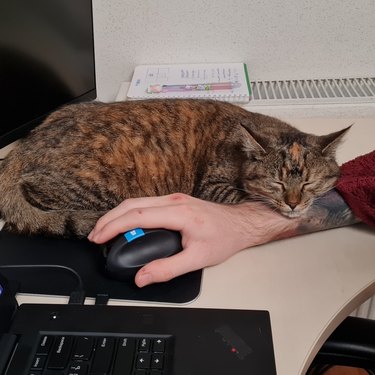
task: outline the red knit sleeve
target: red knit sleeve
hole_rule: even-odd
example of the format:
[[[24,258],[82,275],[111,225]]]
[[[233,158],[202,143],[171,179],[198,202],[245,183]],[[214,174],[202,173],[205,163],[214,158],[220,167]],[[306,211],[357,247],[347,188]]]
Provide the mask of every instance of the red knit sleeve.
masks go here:
[[[341,175],[337,184],[336,189],[344,199],[355,215],[365,223],[375,228],[375,150],[365,155],[360,156],[348,162],[344,163],[341,167]]]

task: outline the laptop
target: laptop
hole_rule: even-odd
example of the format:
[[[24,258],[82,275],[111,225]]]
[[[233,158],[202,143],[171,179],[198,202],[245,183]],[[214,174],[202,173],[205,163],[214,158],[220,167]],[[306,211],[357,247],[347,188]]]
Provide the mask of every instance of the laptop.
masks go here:
[[[190,308],[184,307],[134,307],[99,305],[81,305],[23,304],[17,307],[11,285],[1,276],[0,281],[0,375],[185,375],[206,375],[210,373],[217,375],[240,374],[276,375],[270,318],[268,311]]]

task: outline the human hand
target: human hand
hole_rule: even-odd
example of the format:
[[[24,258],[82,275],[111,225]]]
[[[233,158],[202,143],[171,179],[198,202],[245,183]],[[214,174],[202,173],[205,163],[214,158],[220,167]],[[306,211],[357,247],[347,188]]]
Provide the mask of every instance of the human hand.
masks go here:
[[[166,196],[128,199],[99,219],[93,230],[88,236],[89,240],[99,244],[104,243],[120,233],[125,232],[137,227],[146,228],[164,228],[181,232],[183,251],[173,256],[151,262],[139,270],[135,278],[136,284],[140,287],[153,283],[166,281],[183,274],[220,263],[242,249],[269,241],[283,231],[285,226],[291,221],[257,203],[245,203],[237,205],[224,205],[201,200],[181,193],[177,193]],[[269,222],[273,219],[274,225]]]

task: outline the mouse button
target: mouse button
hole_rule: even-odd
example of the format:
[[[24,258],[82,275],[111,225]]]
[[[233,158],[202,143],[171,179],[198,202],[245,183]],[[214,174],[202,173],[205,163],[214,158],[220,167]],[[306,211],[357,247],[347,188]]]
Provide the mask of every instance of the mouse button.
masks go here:
[[[150,253],[151,251],[150,257],[157,258],[164,258],[172,255],[177,253],[182,250],[181,240],[181,236],[179,232],[176,232],[167,230],[155,231],[150,237],[149,235],[150,243]]]
[[[161,242],[165,242],[169,247],[174,249],[175,253],[182,250],[182,237],[180,232],[178,231],[164,230],[159,233],[158,234],[159,237]]]
[[[129,268],[140,267],[156,259],[164,258],[173,254],[176,244],[168,237],[161,235],[154,231],[147,236],[138,238],[122,247],[122,249],[114,252],[114,257],[115,261],[119,267]],[[112,254],[113,249],[110,255]]]
[[[114,246],[110,252],[108,257],[107,262],[111,263],[120,268],[130,268],[142,266],[147,261],[149,249],[150,245],[149,247],[146,240],[146,243],[143,238],[139,238],[131,242],[125,242],[119,243]]]

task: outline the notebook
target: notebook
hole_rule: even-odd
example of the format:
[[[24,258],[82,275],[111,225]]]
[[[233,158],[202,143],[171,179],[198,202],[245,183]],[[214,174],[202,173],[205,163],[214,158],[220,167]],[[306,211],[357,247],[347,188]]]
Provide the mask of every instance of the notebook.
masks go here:
[[[265,311],[164,307],[135,307],[92,305],[68,305],[22,304],[11,318],[3,314],[10,299],[5,297],[7,292],[3,290],[0,300],[0,315],[4,330],[0,334],[0,373],[4,375],[178,375],[205,375],[211,373],[216,375],[243,374],[272,375],[276,374],[271,328],[269,313]]]
[[[192,64],[152,65],[141,65],[136,67],[127,94],[122,100],[130,100],[165,98],[184,98],[213,99],[238,103],[248,103],[251,96],[251,90],[248,76],[247,65],[243,63],[223,63],[219,64]],[[116,100],[121,100],[118,96]]]

